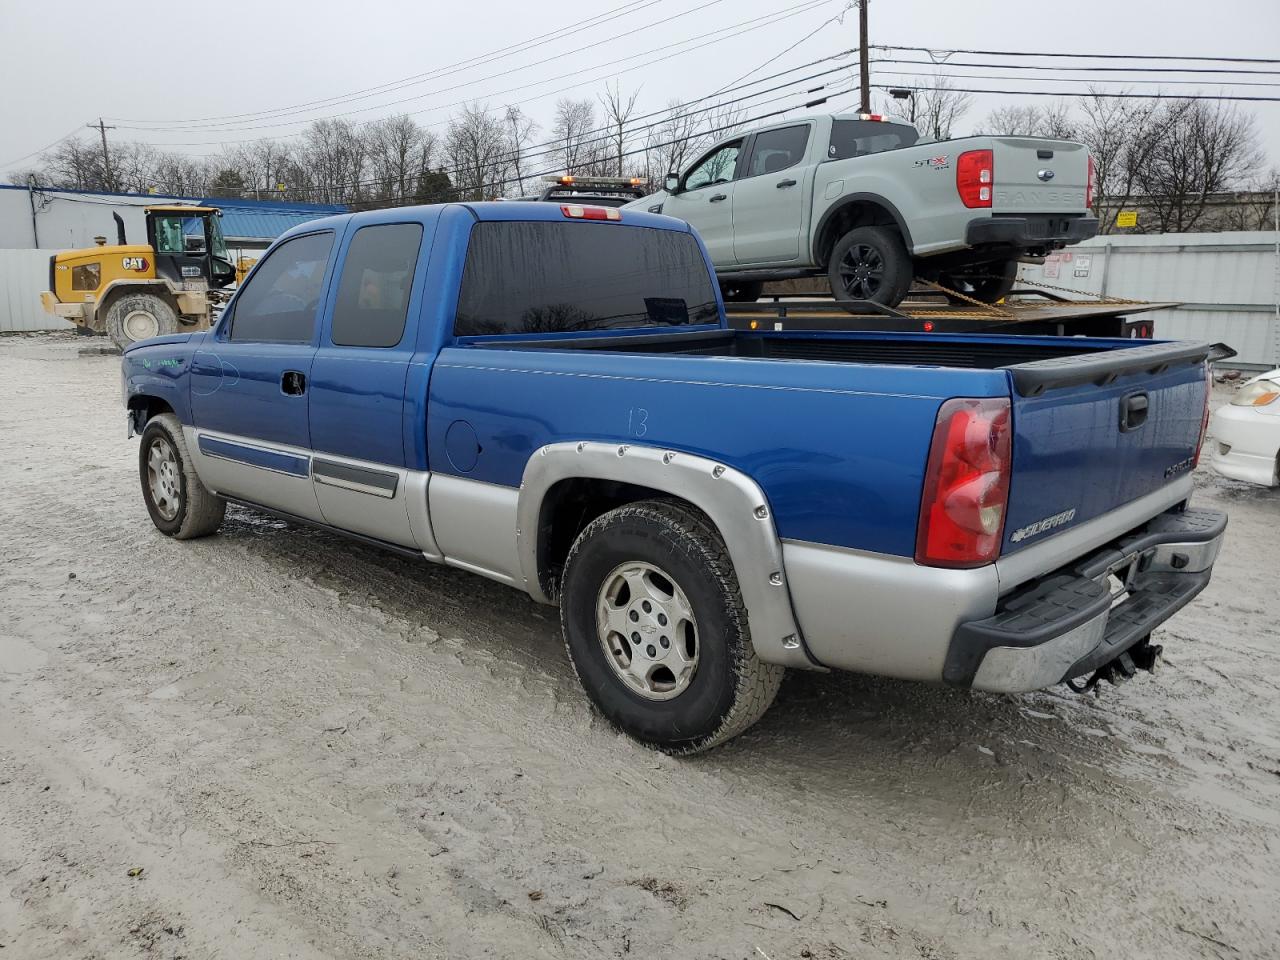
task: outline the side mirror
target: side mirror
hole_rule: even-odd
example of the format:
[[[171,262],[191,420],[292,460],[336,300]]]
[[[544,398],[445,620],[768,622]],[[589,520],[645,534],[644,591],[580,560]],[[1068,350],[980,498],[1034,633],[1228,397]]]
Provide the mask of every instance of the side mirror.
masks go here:
[[[679,187],[680,179],[677,173],[668,173],[664,182],[664,188],[668,193],[673,194],[680,192]]]

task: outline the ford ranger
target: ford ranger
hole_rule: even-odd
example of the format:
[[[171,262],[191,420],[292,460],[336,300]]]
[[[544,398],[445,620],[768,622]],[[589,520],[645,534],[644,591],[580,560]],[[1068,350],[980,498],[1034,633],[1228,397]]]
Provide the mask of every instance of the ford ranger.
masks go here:
[[[490,202],[380,210],[321,219],[289,231],[260,259],[213,329],[154,338],[129,347],[121,361],[129,431],[138,434],[142,501],[159,532],[182,540],[215,532],[229,502],[493,579],[559,608],[568,655],[589,697],[615,725],[645,743],[675,753],[704,750],[742,731],[766,711],[786,668],[851,670],[989,691],[1025,692],[1066,681],[1125,678],[1157,657],[1150,633],[1206,586],[1225,530],[1224,515],[1188,506],[1205,423],[1208,344],[967,334],[731,331],[704,244],[682,220],[619,208]]]
[[[691,224],[705,241],[728,299],[757,300],[764,281],[825,274],[836,299],[897,306],[916,277],[930,280],[972,299],[995,303],[1013,288],[1019,257],[1037,257],[1096,235],[1098,223],[1092,215],[1093,162],[1082,143],[1026,137],[982,136],[919,144],[915,127],[873,114],[838,114],[788,121],[724,139],[701,155],[681,174],[669,174],[663,191],[629,204],[629,208],[675,216]]]

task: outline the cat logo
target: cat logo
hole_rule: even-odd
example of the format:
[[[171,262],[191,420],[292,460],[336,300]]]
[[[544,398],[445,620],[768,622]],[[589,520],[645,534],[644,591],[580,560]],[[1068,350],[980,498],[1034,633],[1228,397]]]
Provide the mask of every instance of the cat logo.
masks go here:
[[[149,265],[146,257],[125,257],[122,261],[123,269],[141,272],[146,271]]]

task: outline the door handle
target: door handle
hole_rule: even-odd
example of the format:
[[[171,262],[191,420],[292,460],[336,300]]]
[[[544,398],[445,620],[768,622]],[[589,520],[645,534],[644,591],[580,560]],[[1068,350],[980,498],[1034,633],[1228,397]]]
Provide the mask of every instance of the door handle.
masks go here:
[[[787,179],[780,181],[776,184],[776,188],[780,189],[795,186],[797,181],[793,179]]]
[[[1147,421],[1149,410],[1149,397],[1147,393],[1142,392],[1125,396],[1121,401],[1121,417],[1120,428],[1121,432],[1128,432],[1139,428]]]
[[[304,374],[298,371],[287,370],[282,373],[281,380],[281,389],[284,394],[292,396],[300,396],[305,394],[306,386],[306,378]]]
[[[709,199],[709,202],[713,203],[721,201],[727,199],[727,195],[723,194],[712,195]]]

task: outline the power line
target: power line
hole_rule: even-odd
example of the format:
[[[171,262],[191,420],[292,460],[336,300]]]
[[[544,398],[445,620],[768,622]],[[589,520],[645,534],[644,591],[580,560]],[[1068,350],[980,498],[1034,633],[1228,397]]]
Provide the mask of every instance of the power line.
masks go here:
[[[1040,52],[970,49],[953,49],[932,47],[892,45],[873,45],[873,49],[896,51],[924,52],[932,58],[941,55],[949,56],[958,54],[973,55],[989,55],[1011,57],[1033,57],[1089,59],[1154,60],[1179,60],[1205,62],[1280,64],[1280,59],[1231,57],[1205,56],[1119,54],[1109,53],[1088,54],[1082,53]]]
[[[916,65],[929,68],[945,67],[949,69],[961,67],[1010,69],[1029,71],[1070,72],[1141,73],[1145,74],[1158,73],[1197,74],[1205,73],[1247,75],[1280,75],[1280,70],[1259,70],[1235,68],[1157,67],[1111,67],[1087,65],[1077,66],[1052,66],[1048,65],[988,62],[928,61],[893,58],[879,58],[874,62],[881,63]]]
[[[777,54],[772,56],[751,70],[733,80],[713,93],[712,96],[731,88],[760,70],[769,64],[777,61],[801,44],[807,41],[828,25],[834,22],[841,22],[855,0],[848,0],[839,14],[824,21],[816,28]]]
[[[899,76],[920,78],[923,74],[930,78],[939,78],[963,80],[1011,80],[1027,83],[1056,83],[1078,81],[1080,78],[1064,77],[1026,77],[1014,75],[980,74],[957,74],[949,71],[966,65],[959,64],[947,67],[947,71],[911,71],[877,70],[877,76]],[[1165,86],[1181,86],[1192,85],[1198,88],[1215,87],[1255,86],[1276,88],[1280,86],[1280,82],[1234,81],[1178,80],[1129,78],[1102,79],[1092,81],[1097,83],[1154,84]],[[887,61],[872,61],[876,63]]]
[[[110,118],[126,123],[200,123],[208,121],[262,118],[275,114],[286,113],[323,105],[331,105],[366,94],[372,95],[402,86],[408,86],[427,79],[496,60],[564,38],[658,4],[663,0],[629,0],[629,2],[582,21],[464,60],[458,61],[418,74],[322,99],[246,113],[195,118],[154,119],[126,118]]]
[[[129,126],[125,128],[141,131],[164,132],[206,130],[213,132],[238,132],[296,126],[324,119],[336,119],[376,109],[392,107],[485,82],[558,60],[564,59],[562,55],[555,55],[478,79],[462,82],[420,94],[370,106],[313,118],[244,126],[231,126],[221,123],[145,127]],[[666,50],[742,27],[748,28],[709,42],[714,43],[779,22],[831,2],[831,0],[804,0],[799,4],[712,30],[703,34],[665,44],[624,57],[615,57],[610,60],[505,90],[483,95],[488,97],[575,76]],[[703,9],[722,0],[709,0],[688,13]],[[460,104],[455,103],[426,109],[446,109]],[[651,24],[627,33],[634,33],[655,25]],[[686,53],[701,47],[694,47],[679,53]]]
[[[47,145],[11,161],[1,164],[0,167],[9,168],[30,158],[43,153],[66,140],[80,133],[82,127],[78,125],[69,132],[65,134]]]
[[[940,91],[985,94],[996,94],[1018,96],[1058,96],[1072,98],[1098,98],[1163,99],[1258,102],[1280,102],[1280,96],[1230,95],[1140,93],[1118,92],[1037,91],[1019,90],[967,88],[960,87],[916,86],[901,84],[888,85],[875,84],[875,88],[884,90],[903,89],[915,91]]]

